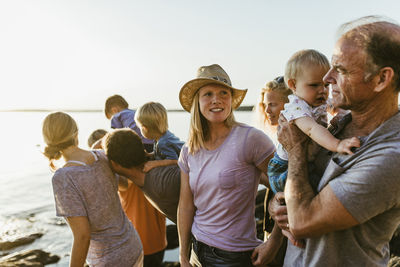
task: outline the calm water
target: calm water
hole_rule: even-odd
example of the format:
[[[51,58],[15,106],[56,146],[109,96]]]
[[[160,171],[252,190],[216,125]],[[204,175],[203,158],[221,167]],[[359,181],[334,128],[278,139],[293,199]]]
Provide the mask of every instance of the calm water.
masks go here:
[[[1,148],[3,153],[0,154],[0,238],[4,240],[42,231],[44,235],[33,243],[7,252],[12,252],[27,249],[41,249],[58,255],[62,257],[59,263],[47,266],[68,266],[69,254],[72,242],[72,235],[70,229],[64,224],[64,220],[56,217],[51,185],[51,178],[52,174],[48,166],[48,160],[40,153],[43,148],[43,143],[41,133],[41,123],[48,112],[0,112],[0,121],[3,126],[0,136]],[[79,140],[82,148],[87,148],[87,138],[93,130],[100,128],[109,129],[109,121],[105,119],[102,112],[71,112],[70,114],[77,122],[79,129]],[[169,112],[169,129],[182,140],[187,139],[190,116],[187,112]],[[237,121],[254,125],[253,112],[235,112]],[[165,261],[178,261],[177,249],[170,251],[166,251]]]

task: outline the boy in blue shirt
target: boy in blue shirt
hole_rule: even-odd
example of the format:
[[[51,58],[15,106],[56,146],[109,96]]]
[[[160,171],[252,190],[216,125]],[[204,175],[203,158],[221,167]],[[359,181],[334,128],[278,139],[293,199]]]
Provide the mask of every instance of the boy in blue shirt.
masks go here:
[[[155,167],[177,164],[180,152],[184,142],[181,140],[168,130],[168,123],[167,112],[162,104],[154,102],[149,102],[138,108],[138,109],[135,115],[135,120],[143,136],[147,138],[155,140],[154,144],[153,153],[154,153],[153,157],[155,160],[147,162],[144,167],[145,172]]]
[[[105,105],[105,114],[107,119],[111,119],[111,128],[115,129],[124,128],[130,128],[136,132],[141,138],[145,148],[147,152],[153,152],[153,145],[154,141],[146,138],[141,134],[140,130],[137,126],[135,120],[135,111],[128,108],[129,106],[126,100],[122,96],[118,95],[114,95],[107,98]]]

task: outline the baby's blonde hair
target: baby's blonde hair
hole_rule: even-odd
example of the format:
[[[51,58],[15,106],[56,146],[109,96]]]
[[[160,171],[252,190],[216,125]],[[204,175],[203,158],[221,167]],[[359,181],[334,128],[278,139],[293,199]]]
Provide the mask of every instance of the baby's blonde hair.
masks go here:
[[[320,66],[326,68],[327,70],[331,67],[329,61],[325,55],[316,50],[312,49],[307,49],[305,50],[301,50],[293,54],[286,64],[285,70],[285,74],[284,79],[287,86],[288,86],[288,80],[298,78],[302,74],[302,70],[305,66],[310,64]]]
[[[168,123],[167,112],[165,108],[162,104],[155,102],[148,102],[137,109],[135,116],[135,121],[141,124],[146,127],[148,131],[163,135],[168,129]]]
[[[47,145],[44,150],[44,155],[49,159],[50,163],[50,167],[55,170],[54,161],[61,157],[61,151],[73,145],[77,145],[77,141],[78,129],[77,125],[73,118],[69,115],[63,112],[55,112],[50,114],[44,119],[42,129],[42,133],[44,140]]]

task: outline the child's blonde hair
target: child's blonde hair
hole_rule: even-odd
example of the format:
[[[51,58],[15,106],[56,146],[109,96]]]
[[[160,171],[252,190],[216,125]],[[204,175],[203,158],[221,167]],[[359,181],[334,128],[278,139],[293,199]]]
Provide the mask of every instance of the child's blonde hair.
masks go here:
[[[301,50],[292,55],[286,64],[285,71],[285,75],[284,77],[286,85],[288,86],[288,80],[298,78],[301,74],[304,67],[309,64],[317,65],[326,68],[327,70],[331,67],[329,61],[325,55],[316,50],[310,49]]]
[[[50,167],[55,170],[54,161],[61,157],[61,151],[73,145],[77,145],[77,141],[78,129],[77,125],[73,118],[67,114],[63,112],[56,112],[50,114],[44,119],[42,129],[42,133],[44,140],[47,145],[44,150],[44,155],[49,159],[50,163]]]
[[[121,96],[119,95],[114,95],[107,98],[105,103],[105,107],[104,111],[107,118],[108,119],[110,119],[112,117],[111,110],[113,107],[119,107],[123,109],[127,109],[129,106],[128,102]]]
[[[167,112],[165,108],[162,104],[155,102],[148,102],[137,109],[135,116],[135,121],[141,124],[147,128],[149,132],[154,132],[161,135],[165,134],[168,129],[168,123]]]

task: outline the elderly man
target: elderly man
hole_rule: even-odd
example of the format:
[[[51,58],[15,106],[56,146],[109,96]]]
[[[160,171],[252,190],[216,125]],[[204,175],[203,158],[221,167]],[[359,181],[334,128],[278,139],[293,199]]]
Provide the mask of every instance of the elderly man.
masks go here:
[[[281,116],[280,120],[279,139],[289,153],[288,178],[284,193],[278,193],[270,205],[270,212],[285,234],[293,241],[303,239],[305,245],[303,249],[289,244],[287,250],[284,266],[386,266],[389,259],[389,242],[400,221],[400,115],[398,107],[398,99],[400,87],[400,26],[386,21],[375,21],[352,28],[343,34],[337,42],[332,57],[332,67],[324,78],[325,82],[331,84],[334,107],[347,109],[352,112],[332,125],[331,130],[340,139],[356,136],[362,141],[360,148],[355,149],[353,156],[334,153],[321,149],[315,162],[316,170],[309,174],[307,170],[306,153],[308,138],[294,126],[289,124]],[[316,176],[320,178],[317,188],[313,188],[310,181]],[[286,201],[286,207],[279,204]]]

